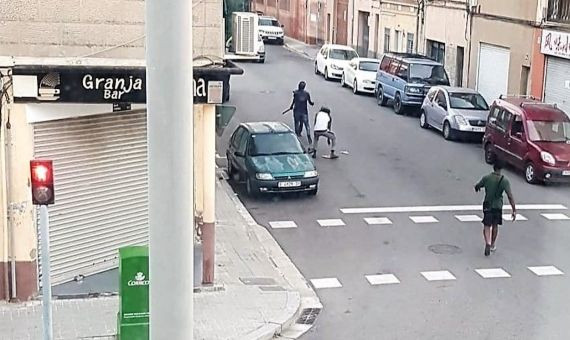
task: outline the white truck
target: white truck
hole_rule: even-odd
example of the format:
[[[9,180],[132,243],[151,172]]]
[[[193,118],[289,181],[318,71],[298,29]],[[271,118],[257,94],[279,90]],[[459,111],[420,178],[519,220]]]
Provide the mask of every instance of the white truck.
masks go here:
[[[265,47],[259,31],[258,16],[256,13],[244,12],[234,12],[232,15],[232,35],[226,43],[226,51],[224,59],[235,61],[243,61],[245,60],[256,61],[260,63],[265,63]]]

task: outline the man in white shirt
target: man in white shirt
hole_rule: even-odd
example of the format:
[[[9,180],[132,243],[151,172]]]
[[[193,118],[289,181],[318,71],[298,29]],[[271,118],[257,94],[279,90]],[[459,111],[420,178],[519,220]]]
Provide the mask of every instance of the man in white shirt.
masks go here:
[[[330,156],[326,158],[334,159],[339,157],[335,154],[336,136],[331,130],[332,120],[330,113],[330,109],[326,107],[321,107],[320,111],[316,114],[314,126],[314,134],[313,147],[311,151],[312,157],[316,158],[317,149],[319,137],[323,137],[327,138],[328,142],[331,147]]]

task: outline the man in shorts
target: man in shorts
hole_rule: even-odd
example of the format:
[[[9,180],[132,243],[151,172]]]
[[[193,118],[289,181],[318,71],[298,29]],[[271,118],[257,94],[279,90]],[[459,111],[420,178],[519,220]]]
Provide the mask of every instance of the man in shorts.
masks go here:
[[[483,210],[484,216],[482,221],[484,226],[483,232],[485,243],[485,256],[489,256],[491,252],[496,250],[496,241],[498,234],[498,226],[502,224],[503,193],[506,193],[510,204],[512,208],[512,219],[515,220],[516,216],[516,208],[514,199],[511,190],[509,181],[505,176],[501,174],[502,165],[497,161],[493,166],[494,171],[490,174],[483,177],[475,186],[475,191],[479,192],[481,188],[485,188],[485,196],[483,204]]]

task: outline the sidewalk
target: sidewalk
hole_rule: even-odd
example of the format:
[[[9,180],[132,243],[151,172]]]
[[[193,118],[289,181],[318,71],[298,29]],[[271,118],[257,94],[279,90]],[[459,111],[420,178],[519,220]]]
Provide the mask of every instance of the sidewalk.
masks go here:
[[[284,41],[285,43],[285,47],[310,59],[313,60],[315,59],[317,54],[321,47],[322,46],[316,45],[310,45],[295,39],[286,36]]]
[[[270,339],[277,335],[282,339],[295,339],[311,327],[314,317],[322,307],[315,293],[266,229],[256,224],[224,179],[218,180],[216,188],[216,282],[214,288],[197,288],[194,297],[194,339],[199,340],[233,339],[238,340]],[[74,339],[94,339],[101,340],[114,339],[116,332],[116,316],[118,309],[118,296],[88,299],[55,300],[53,305],[54,333],[55,339],[69,340]],[[20,304],[0,304],[0,339],[40,339],[42,333],[41,304],[38,300]]]

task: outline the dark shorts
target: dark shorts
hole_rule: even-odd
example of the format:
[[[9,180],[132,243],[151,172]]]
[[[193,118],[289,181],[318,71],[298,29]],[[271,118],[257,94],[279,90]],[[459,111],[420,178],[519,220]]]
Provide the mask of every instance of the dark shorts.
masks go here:
[[[502,225],[502,209],[492,209],[488,211],[484,211],[484,215],[483,220],[482,222],[484,226],[501,225]]]

